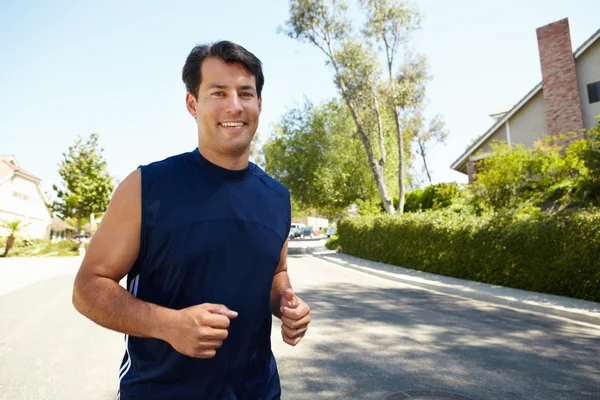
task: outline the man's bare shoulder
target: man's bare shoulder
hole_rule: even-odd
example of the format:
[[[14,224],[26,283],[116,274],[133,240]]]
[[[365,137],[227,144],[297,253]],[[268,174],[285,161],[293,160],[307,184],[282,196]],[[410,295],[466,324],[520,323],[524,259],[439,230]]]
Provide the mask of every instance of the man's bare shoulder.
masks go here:
[[[141,204],[142,171],[138,168],[130,173],[117,187],[110,202],[109,211],[117,212],[124,211],[124,208],[129,208],[128,211],[132,211],[131,208]]]

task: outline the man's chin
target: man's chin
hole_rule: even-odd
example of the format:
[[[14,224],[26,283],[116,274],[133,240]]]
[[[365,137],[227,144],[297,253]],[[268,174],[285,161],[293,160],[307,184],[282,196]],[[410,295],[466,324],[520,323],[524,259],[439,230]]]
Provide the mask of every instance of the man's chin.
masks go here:
[[[244,140],[236,140],[234,141],[229,141],[223,144],[223,148],[226,152],[236,156],[240,156],[246,154],[244,153],[249,153],[250,146],[252,141]]]

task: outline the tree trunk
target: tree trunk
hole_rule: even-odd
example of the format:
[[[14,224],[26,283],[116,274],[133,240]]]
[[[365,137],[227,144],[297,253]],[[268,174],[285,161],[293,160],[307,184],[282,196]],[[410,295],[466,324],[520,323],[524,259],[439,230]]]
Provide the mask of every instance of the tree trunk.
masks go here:
[[[364,146],[367,154],[367,158],[375,179],[381,200],[386,213],[390,214],[394,214],[394,204],[387,191],[383,173],[383,167],[375,162],[375,157],[371,146],[371,142],[365,132],[351,103],[346,91],[346,86],[342,78],[332,49],[330,43],[328,43],[329,49],[329,53],[323,50],[329,57],[334,69],[340,85],[340,89],[342,93],[342,97],[347,105],[357,130],[358,130],[358,135]]]
[[[374,101],[375,111],[377,116],[378,128],[379,140],[380,158],[379,165],[384,166],[386,158],[385,146],[382,121],[377,95],[374,91],[373,95],[374,97]]]
[[[81,216],[77,216],[77,233],[81,233]]]
[[[399,162],[398,170],[399,188],[399,196],[398,211],[401,215],[404,211],[405,195],[405,182],[404,175],[405,163],[404,144],[403,133],[400,126],[400,116],[395,106],[394,107],[394,113],[397,132],[398,140]]]
[[[5,244],[5,249],[3,257],[7,257],[8,254],[10,250],[13,246],[15,239],[14,235],[12,233],[7,239],[6,246]]]
[[[418,140],[418,143],[420,148],[420,152],[423,159],[424,166],[429,182],[430,185],[432,185],[432,179],[427,165],[425,152],[424,149],[423,144],[421,140]]]
[[[376,162],[371,143],[367,135],[366,135],[351,103],[346,98],[346,102],[353,118],[359,134],[359,136],[365,148],[367,155],[369,165],[373,173],[386,213],[391,214],[395,213],[393,202],[388,193],[385,183],[383,171],[383,167]]]
[[[339,70],[335,54],[331,46],[331,42],[327,32],[327,39],[328,51],[322,48],[322,50],[330,59],[334,68],[341,92],[342,92],[342,96],[351,113],[354,122],[366,151],[369,165],[372,171],[385,209],[388,214],[394,214],[395,210],[394,209],[393,202],[388,193],[384,180],[383,167],[376,162],[369,137],[365,133],[361,123],[348,97],[346,87]]]

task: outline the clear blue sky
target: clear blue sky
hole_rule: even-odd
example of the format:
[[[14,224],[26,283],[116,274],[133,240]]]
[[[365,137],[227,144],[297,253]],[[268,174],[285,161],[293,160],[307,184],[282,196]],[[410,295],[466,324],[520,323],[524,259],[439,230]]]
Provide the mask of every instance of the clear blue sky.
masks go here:
[[[259,131],[264,141],[283,113],[307,97],[316,102],[327,100],[337,95],[323,55],[310,45],[296,42],[276,32],[288,17],[288,2],[284,0],[166,1],[28,1],[4,0],[0,5],[0,154],[13,154],[24,169],[42,178],[44,188],[52,195],[51,185],[59,180],[56,170],[62,154],[78,135],[99,132],[111,174],[121,179],[139,165],[193,149],[196,145],[196,125],[184,106],[185,91],[180,75],[185,58],[194,45],[221,39],[237,41],[263,60],[266,80],[263,96],[263,111]],[[541,1],[420,0],[417,4],[424,17],[423,28],[413,36],[412,47],[428,57],[434,79],[428,86],[428,115],[443,114],[450,132],[447,145],[438,147],[431,153],[430,162],[435,182],[449,181],[466,182],[466,176],[452,171],[449,166],[465,149],[472,139],[484,133],[494,121],[488,115],[498,109],[515,103],[541,80],[535,28],[569,16],[574,49],[600,28],[600,2],[591,0]]]

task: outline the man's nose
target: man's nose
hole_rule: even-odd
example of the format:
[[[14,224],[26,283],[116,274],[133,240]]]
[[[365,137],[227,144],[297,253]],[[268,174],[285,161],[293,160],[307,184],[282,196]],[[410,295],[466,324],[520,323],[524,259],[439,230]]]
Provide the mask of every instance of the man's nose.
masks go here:
[[[237,93],[234,93],[229,96],[228,97],[226,103],[226,112],[230,113],[231,114],[238,114],[242,112],[243,108],[241,104],[241,100]]]

